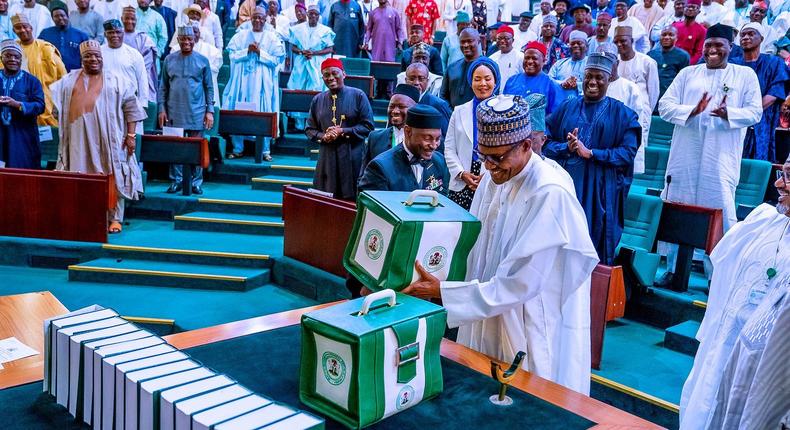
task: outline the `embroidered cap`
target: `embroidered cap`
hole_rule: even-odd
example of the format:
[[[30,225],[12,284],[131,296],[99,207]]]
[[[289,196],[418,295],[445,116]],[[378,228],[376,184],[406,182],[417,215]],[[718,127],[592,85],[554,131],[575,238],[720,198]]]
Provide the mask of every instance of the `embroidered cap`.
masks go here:
[[[103,29],[106,31],[114,30],[123,29],[123,27],[120,21],[116,19],[112,19],[104,21],[103,25]]]
[[[612,17],[609,13],[605,12],[602,12],[597,15],[596,21],[600,23],[611,23],[612,19]]]
[[[501,95],[484,100],[477,106],[476,117],[478,128],[478,146],[496,147],[517,144],[529,138],[532,131],[530,120],[530,109],[526,100],[520,96]]]
[[[192,26],[193,25],[185,25],[178,27],[177,34],[178,37],[194,37],[194,30]]]
[[[608,74],[611,75],[613,68],[614,64],[614,60],[610,54],[602,52],[595,52],[590,54],[587,58],[587,62],[584,70],[590,69],[599,70]]]
[[[131,14],[135,15],[137,10],[135,7],[131,6],[127,6],[123,8],[122,13],[123,14]]]
[[[429,45],[423,42],[421,42],[417,44],[412,48],[412,56],[417,55],[421,55],[430,56],[430,54]]]
[[[101,54],[101,46],[97,40],[90,39],[83,42],[79,45],[80,55],[83,55],[89,52],[97,53]]]
[[[551,23],[552,24],[556,27],[558,25],[558,21],[555,15],[545,15],[543,19],[543,24]]]
[[[577,30],[574,30],[570,33],[569,38],[569,42],[576,40],[578,40],[583,41],[586,45],[588,36],[585,32]]]
[[[16,52],[22,56],[22,51],[20,46],[16,42],[14,39],[7,39],[0,42],[0,53],[3,53],[7,51],[12,51]]]
[[[13,15],[10,19],[12,26],[18,24],[25,24],[30,25],[30,21],[26,15],[17,13],[17,14]]]

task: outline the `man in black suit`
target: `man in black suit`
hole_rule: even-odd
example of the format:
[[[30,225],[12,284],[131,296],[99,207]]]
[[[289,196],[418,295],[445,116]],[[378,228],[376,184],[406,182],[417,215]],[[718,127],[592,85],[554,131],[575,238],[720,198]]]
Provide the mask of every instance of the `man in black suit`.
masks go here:
[[[448,103],[444,100],[431,94],[427,91],[428,81],[428,69],[424,64],[418,63],[413,63],[406,69],[406,83],[414,86],[418,88],[420,92],[419,103],[434,107],[442,116],[442,120],[440,127],[442,134],[442,142],[438,150],[444,155],[444,138],[446,134],[452,111]]]
[[[374,158],[368,165],[359,181],[358,190],[413,191],[417,189],[433,190],[443,194],[448,194],[449,172],[444,158],[437,150],[441,137],[440,124],[442,115],[434,108],[426,105],[418,104],[409,109],[406,115],[406,123],[404,127],[404,142]]]
[[[367,139],[360,177],[370,161],[380,154],[402,143],[404,135],[403,128],[405,124],[406,116],[408,109],[418,103],[420,94],[416,87],[406,84],[401,84],[397,86],[388,106],[388,127],[381,129],[375,130],[369,134]]]
[[[424,26],[417,24],[412,24],[409,32],[408,41],[409,47],[402,52],[401,58],[402,70],[405,70],[412,62],[414,46],[424,41]],[[429,61],[428,66],[431,72],[437,75],[443,75],[443,71],[440,53],[438,49],[432,45],[428,45]]]

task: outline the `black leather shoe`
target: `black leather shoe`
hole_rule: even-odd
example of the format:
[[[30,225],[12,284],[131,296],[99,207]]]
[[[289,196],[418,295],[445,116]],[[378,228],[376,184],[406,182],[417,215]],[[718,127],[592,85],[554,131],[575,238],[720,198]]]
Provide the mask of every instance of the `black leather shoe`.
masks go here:
[[[655,281],[654,285],[658,287],[665,288],[670,288],[672,284],[674,276],[673,272],[668,271],[661,275],[663,276],[656,281]]]
[[[181,184],[179,183],[174,183],[170,185],[170,186],[166,191],[166,193],[168,193],[172,194],[180,192],[183,188]]]
[[[202,195],[203,193],[203,191],[201,187],[199,186],[192,186],[192,193],[198,195]]]

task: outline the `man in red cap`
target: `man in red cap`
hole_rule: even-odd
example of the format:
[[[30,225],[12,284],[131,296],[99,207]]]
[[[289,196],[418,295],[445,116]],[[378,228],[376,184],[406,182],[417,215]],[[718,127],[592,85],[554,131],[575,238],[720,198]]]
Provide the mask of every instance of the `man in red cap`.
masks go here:
[[[367,97],[361,90],[344,85],[345,74],[342,62],[335,58],[329,58],[321,64],[322,79],[328,90],[316,95],[312,100],[305,133],[309,140],[320,145],[320,155],[317,164],[314,179],[314,188],[333,194],[336,199],[355,200],[357,192],[357,179],[362,167],[362,161],[364,153],[364,141],[374,128],[372,108]]]
[[[504,86],[503,94],[518,95],[524,97],[532,93],[537,93],[545,95],[546,99],[546,115],[550,114],[560,105],[564,98],[562,90],[557,83],[556,83],[543,72],[543,69],[547,52],[545,45],[537,41],[532,41],[527,44],[524,53],[523,72],[510,78]]]
[[[509,78],[522,72],[523,68],[524,55],[520,50],[514,49],[514,32],[511,27],[504,25],[497,30],[496,41],[498,51],[489,56],[499,67],[502,83],[506,83]]]
[[[677,41],[676,46],[686,51],[690,56],[690,64],[696,64],[702,55],[702,49],[705,38],[706,31],[705,27],[696,22],[696,18],[700,11],[701,0],[687,0],[684,10],[684,20],[673,24],[677,30]]]

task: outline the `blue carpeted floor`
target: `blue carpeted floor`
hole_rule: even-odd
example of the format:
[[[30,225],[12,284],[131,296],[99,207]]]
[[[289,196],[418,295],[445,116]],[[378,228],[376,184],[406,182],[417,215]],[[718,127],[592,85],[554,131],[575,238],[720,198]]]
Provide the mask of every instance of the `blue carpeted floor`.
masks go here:
[[[263,315],[314,305],[314,301],[270,284],[245,292],[232,292],[146,286],[68,282],[67,271],[8,266],[0,266],[0,295],[4,295],[49,290],[69,309],[75,309],[93,304],[100,304],[114,309],[122,315],[141,317],[166,318],[174,319],[178,328],[182,330],[190,330]]]

